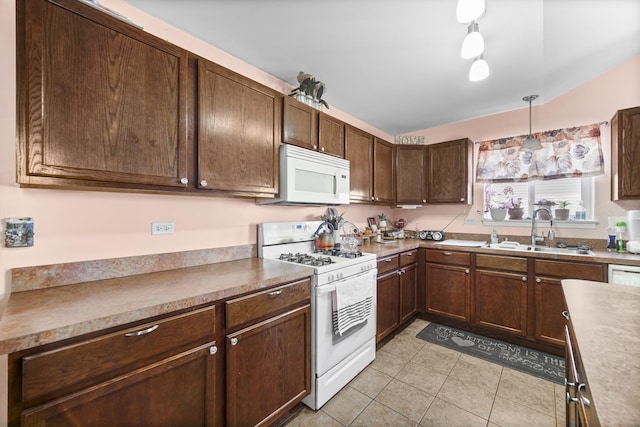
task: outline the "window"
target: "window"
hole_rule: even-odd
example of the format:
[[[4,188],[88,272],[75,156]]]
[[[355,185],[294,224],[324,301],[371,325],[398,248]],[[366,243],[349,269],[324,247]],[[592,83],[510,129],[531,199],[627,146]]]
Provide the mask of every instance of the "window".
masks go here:
[[[497,183],[485,184],[485,217],[490,219],[489,207],[508,204],[511,199],[517,200],[521,199],[521,206],[525,213],[524,217],[530,218],[534,210],[541,206],[536,206],[536,202],[545,199],[556,203],[551,209],[558,208],[557,203],[561,201],[566,201],[570,210],[569,218],[573,220],[582,200],[587,219],[593,218],[592,177],[584,177],[582,178],[566,178],[551,180],[536,180],[528,182],[508,183]],[[511,194],[505,196],[504,191],[509,186],[512,190]]]

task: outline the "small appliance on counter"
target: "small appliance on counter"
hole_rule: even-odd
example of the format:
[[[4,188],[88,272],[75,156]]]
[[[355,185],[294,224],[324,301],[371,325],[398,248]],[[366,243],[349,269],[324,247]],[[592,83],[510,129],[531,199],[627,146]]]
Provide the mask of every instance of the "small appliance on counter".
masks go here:
[[[631,210],[627,212],[627,228],[629,236],[629,239],[626,246],[627,251],[631,253],[640,253],[640,210]]]

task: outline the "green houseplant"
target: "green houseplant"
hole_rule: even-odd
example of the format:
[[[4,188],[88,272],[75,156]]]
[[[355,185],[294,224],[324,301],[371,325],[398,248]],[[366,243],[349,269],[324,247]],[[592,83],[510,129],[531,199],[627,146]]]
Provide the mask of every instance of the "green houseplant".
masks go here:
[[[326,86],[323,82],[316,80],[313,75],[300,71],[297,76],[297,79],[299,86],[293,89],[290,95],[295,97],[302,102],[308,103],[313,106],[317,105],[321,105],[329,109],[328,103],[321,98],[326,90]]]

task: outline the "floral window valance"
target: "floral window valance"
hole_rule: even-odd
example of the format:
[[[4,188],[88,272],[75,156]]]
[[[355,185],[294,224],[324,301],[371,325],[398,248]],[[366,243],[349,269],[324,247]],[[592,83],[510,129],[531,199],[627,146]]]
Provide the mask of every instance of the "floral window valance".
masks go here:
[[[518,182],[539,179],[551,179],[600,175],[604,172],[599,124],[588,125],[535,133],[534,137],[541,142],[542,148],[534,151],[520,150],[521,145],[528,135],[524,135],[501,139],[480,142],[476,172],[476,182]]]

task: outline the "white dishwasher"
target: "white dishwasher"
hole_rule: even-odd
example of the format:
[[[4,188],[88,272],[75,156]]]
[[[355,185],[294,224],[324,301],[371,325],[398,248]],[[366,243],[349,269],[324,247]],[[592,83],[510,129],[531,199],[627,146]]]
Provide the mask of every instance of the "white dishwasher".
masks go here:
[[[640,287],[640,266],[632,266],[613,264],[608,264],[608,282],[611,283],[625,285],[636,286]]]

